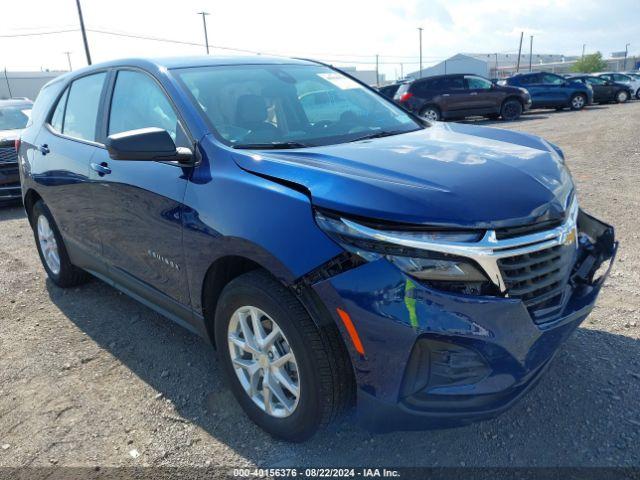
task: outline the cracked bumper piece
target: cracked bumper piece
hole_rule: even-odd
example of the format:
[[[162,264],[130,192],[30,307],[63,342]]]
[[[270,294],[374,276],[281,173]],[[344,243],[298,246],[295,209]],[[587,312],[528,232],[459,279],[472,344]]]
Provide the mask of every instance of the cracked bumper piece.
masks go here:
[[[557,313],[541,323],[534,318],[522,299],[494,296],[464,295],[436,290],[408,276],[385,259],[370,262],[314,284],[314,288],[334,316],[351,356],[358,388],[358,415],[365,428],[377,431],[440,428],[461,425],[495,416],[508,408],[536,383],[561,345],[590,313],[613,261],[617,248],[613,228],[580,211],[578,218],[578,234],[574,264],[568,272],[567,292]],[[348,313],[363,345],[357,352],[337,314],[337,308]]]

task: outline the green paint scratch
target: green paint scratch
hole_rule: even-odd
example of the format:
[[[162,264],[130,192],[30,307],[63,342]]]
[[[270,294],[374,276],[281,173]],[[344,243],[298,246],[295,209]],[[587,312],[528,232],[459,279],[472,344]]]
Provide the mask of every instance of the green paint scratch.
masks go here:
[[[409,317],[411,326],[415,328],[419,327],[418,320],[416,309],[416,299],[409,295],[415,290],[416,286],[411,280],[407,279],[405,285],[405,292],[404,301],[406,306],[409,313]]]

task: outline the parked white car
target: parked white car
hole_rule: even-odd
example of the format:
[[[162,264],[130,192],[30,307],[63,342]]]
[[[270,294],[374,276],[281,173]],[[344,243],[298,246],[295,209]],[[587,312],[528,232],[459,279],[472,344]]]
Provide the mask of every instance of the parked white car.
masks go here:
[[[600,72],[602,73],[594,74],[607,80],[625,84],[630,87],[635,98],[640,99],[640,78],[635,76],[635,73],[634,76],[619,72]]]

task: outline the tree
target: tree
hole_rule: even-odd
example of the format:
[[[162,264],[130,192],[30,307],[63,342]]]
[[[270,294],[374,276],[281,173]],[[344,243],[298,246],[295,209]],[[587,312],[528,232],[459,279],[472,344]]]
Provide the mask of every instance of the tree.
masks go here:
[[[606,69],[607,65],[605,61],[603,61],[601,52],[597,52],[593,54],[586,55],[575,63],[572,67],[572,71],[577,72],[585,73],[589,73],[598,72]]]

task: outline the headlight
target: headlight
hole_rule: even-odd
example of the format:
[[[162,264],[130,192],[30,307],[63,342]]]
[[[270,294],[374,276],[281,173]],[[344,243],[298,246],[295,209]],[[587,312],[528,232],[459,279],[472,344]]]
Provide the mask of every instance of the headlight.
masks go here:
[[[346,224],[339,218],[332,217],[320,212],[315,212],[315,219],[320,228],[344,248],[368,261],[373,261],[384,257],[404,272],[418,279],[427,281],[482,282],[488,281],[487,277],[481,272],[479,268],[465,259],[447,254],[412,248],[373,239],[360,233]],[[390,234],[412,240],[420,241],[453,242],[457,243],[479,241],[483,232],[464,231],[384,231]]]

